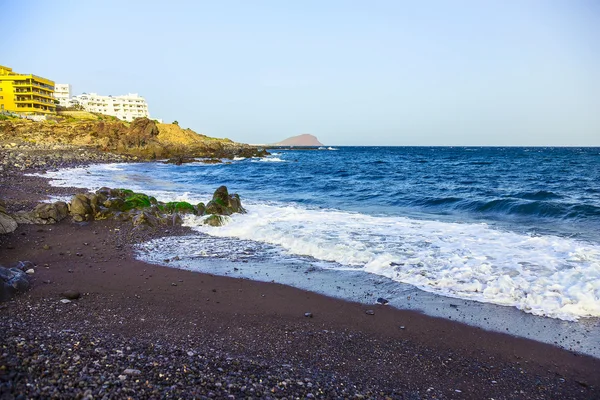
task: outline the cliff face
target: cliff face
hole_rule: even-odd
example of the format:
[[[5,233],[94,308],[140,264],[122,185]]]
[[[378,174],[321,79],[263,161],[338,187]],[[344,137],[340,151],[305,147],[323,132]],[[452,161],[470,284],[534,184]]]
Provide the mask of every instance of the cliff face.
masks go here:
[[[237,156],[247,157],[261,155],[261,151],[254,147],[244,144],[232,142],[228,139],[217,139],[198,134],[191,130],[181,128],[177,125],[171,124],[158,124],[148,118],[138,118],[130,124],[117,120],[96,120],[84,119],[76,120],[35,122],[27,120],[16,120],[0,121],[0,141],[11,142],[24,142],[43,145],[56,144],[66,144],[90,147],[107,152],[135,156],[145,159],[167,158],[176,156],[230,158]]]
[[[275,144],[275,145],[280,146],[324,146],[315,136],[308,134],[303,134],[297,136],[291,137]]]

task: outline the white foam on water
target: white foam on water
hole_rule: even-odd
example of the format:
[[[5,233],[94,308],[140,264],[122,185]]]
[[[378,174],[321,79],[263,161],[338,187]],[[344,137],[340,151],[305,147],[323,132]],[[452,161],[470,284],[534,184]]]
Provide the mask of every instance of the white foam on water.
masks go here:
[[[249,213],[235,216],[224,226],[216,228],[202,225],[198,217],[188,216],[184,223],[196,230],[212,236],[234,238],[272,244],[291,255],[304,256],[333,263],[332,269],[356,269],[390,278],[396,281],[411,284],[423,290],[446,296],[516,307],[528,313],[567,320],[600,316],[600,246],[557,236],[533,236],[495,229],[485,224],[468,224],[409,219],[401,217],[383,217],[329,210],[309,210],[298,207],[261,204],[246,205]]]
[[[68,203],[72,201],[73,195],[50,195],[47,200],[43,201],[46,203],[64,202]]]
[[[172,186],[172,190],[151,190],[147,189],[149,183],[153,178],[140,174],[139,176],[132,172],[125,172],[119,175],[118,171],[125,171],[124,164],[98,164],[85,167],[81,167],[67,168],[56,171],[49,171],[44,174],[32,174],[30,175],[44,177],[50,179],[50,184],[59,187],[83,187],[93,191],[105,186],[113,188],[124,188],[145,193],[156,198],[157,200],[165,202],[176,201],[184,201],[194,204],[201,202],[207,202],[212,197],[212,193],[193,193],[186,191],[189,187],[182,185],[178,187],[167,181],[158,181],[158,186],[165,187]],[[71,201],[70,196],[68,200],[62,199],[60,201]],[[164,166],[161,164],[156,164],[156,166]]]
[[[266,156],[268,157],[262,158],[253,158],[252,162],[286,162],[286,160],[283,160],[278,157]]]

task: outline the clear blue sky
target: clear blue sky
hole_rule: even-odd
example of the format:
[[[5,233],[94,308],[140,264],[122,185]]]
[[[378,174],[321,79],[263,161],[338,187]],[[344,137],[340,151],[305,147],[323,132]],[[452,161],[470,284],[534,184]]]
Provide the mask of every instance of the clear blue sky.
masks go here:
[[[21,72],[37,74],[72,86],[76,95],[85,92],[116,95],[135,91],[147,99],[152,117],[179,121],[181,125],[209,135],[250,143],[272,143],[300,133],[311,133],[328,145],[600,145],[600,0],[409,1],[332,1],[322,0],[284,1],[91,1],[41,1],[0,0],[0,63]]]

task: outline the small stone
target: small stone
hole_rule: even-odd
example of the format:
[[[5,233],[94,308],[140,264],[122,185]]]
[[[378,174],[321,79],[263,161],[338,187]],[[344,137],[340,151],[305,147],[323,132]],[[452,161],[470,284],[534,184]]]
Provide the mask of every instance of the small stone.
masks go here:
[[[72,303],[71,302],[71,300],[67,299],[61,299],[60,302],[64,304]]]
[[[375,313],[374,311],[369,309],[368,311],[367,309],[365,313],[368,315],[374,315]]]
[[[177,283],[173,282],[172,284],[171,282],[171,286],[177,286]]]
[[[376,301],[377,304],[385,305],[389,303],[389,300],[379,297]]]
[[[52,248],[47,244],[45,244],[42,248],[45,250],[49,250]]]
[[[25,271],[27,273],[25,274],[31,275],[35,273],[35,270],[31,268]]]
[[[141,371],[137,369],[133,369],[127,368],[129,369],[125,369],[123,372],[124,375],[140,375],[141,373]]]
[[[400,329],[404,330],[405,328],[405,326],[400,326]]]
[[[77,291],[73,290],[69,290],[64,292],[63,291],[62,296],[65,298],[71,300],[75,300],[80,298],[81,297],[81,293]]]
[[[313,316],[314,315],[310,312],[307,312],[303,315],[308,318],[312,318]]]

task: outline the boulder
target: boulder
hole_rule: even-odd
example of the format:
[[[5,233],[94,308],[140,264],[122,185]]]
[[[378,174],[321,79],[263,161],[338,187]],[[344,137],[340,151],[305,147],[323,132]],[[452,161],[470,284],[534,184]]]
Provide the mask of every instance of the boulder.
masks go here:
[[[213,214],[204,219],[203,224],[211,226],[216,227],[224,225],[225,220],[225,216],[217,215]]]
[[[205,214],[206,208],[206,207],[204,203],[200,202],[195,207],[196,211],[196,215],[202,216]]]
[[[26,273],[19,268],[7,268],[0,266],[0,301],[6,301],[13,297],[17,293],[26,291],[30,285],[29,280]]]
[[[118,197],[112,197],[103,202],[103,206],[112,211],[124,211],[125,209],[125,202],[122,198]]]
[[[31,211],[20,211],[14,214],[13,216],[16,222],[22,224],[38,224],[43,225],[50,224],[54,224],[66,218],[69,212],[68,209],[68,205],[64,202],[61,201],[53,203],[43,203],[39,204]]]
[[[115,214],[115,212],[105,207],[101,206],[99,206],[95,214],[94,215],[94,219],[97,220],[104,220],[112,218]]]
[[[134,227],[138,227],[142,226],[147,227],[156,227],[159,225],[159,221],[156,217],[151,214],[144,211],[142,211],[137,214],[133,216],[132,221]]]
[[[76,194],[71,201],[70,209],[70,213],[73,217],[73,220],[79,222],[92,219],[93,217],[93,210],[90,204],[90,199],[86,196],[82,194]]]
[[[206,214],[223,215],[230,215],[234,213],[244,213],[247,211],[242,207],[239,195],[235,194],[229,195],[228,190],[226,186],[221,186],[214,192],[212,200],[207,204],[205,212]]]
[[[0,212],[0,234],[4,234],[9,233],[15,231],[18,225],[14,218],[4,212]]]

